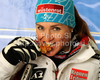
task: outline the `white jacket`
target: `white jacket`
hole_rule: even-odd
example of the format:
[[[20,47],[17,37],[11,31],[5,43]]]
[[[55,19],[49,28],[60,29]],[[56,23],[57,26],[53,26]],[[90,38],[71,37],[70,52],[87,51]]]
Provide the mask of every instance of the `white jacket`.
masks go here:
[[[39,77],[40,79],[40,77],[44,79],[42,80],[56,80],[55,77],[55,72],[58,71],[59,71],[57,75],[57,80],[98,80],[99,68],[99,60],[94,58],[90,58],[96,54],[92,48],[90,44],[93,44],[91,43],[87,45],[82,45],[82,46],[79,52],[68,59],[59,65],[58,68],[56,66],[54,62],[49,58],[43,55],[37,58],[36,60],[30,62],[33,63],[34,63],[38,65],[38,66],[34,68],[38,70],[35,73],[37,74],[34,74],[34,77],[38,80]],[[0,54],[0,80],[9,80],[11,77],[13,75],[20,69],[22,68],[24,64],[22,63],[20,63],[16,66],[14,66],[7,62],[1,53]],[[44,74],[42,73],[38,73],[39,71],[43,71],[41,70],[45,68],[46,69]]]

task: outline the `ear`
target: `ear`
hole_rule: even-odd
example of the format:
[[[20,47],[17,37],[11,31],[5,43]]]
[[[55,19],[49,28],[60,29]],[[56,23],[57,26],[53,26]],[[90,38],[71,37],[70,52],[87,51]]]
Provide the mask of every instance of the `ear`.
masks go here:
[[[71,32],[73,33],[73,28],[71,28]]]
[[[73,28],[72,27],[68,27],[70,28],[70,32],[73,33]]]

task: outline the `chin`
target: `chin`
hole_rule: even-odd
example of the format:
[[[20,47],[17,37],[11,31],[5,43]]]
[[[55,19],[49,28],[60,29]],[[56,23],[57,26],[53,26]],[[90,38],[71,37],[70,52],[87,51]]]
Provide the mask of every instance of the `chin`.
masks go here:
[[[51,57],[55,55],[57,55],[55,54],[59,51],[49,51],[51,52],[47,52],[45,55],[49,57]]]

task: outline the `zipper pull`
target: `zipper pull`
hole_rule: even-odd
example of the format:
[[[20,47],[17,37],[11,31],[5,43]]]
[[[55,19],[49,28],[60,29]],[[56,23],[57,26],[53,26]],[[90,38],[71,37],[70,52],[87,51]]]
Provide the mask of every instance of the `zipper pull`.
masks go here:
[[[58,68],[55,72],[55,76],[56,80],[57,80],[57,75],[59,71]]]

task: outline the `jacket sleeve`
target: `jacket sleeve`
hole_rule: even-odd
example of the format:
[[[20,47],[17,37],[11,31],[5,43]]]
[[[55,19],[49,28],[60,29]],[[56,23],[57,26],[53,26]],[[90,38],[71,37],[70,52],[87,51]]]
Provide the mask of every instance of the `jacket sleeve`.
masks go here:
[[[12,80],[20,80],[25,69],[25,65],[22,69],[17,72],[13,78],[10,79]]]
[[[0,52],[0,80],[10,80],[10,79],[12,76],[13,75],[22,68],[24,64],[21,62],[15,66],[11,64],[3,57],[2,52]]]

